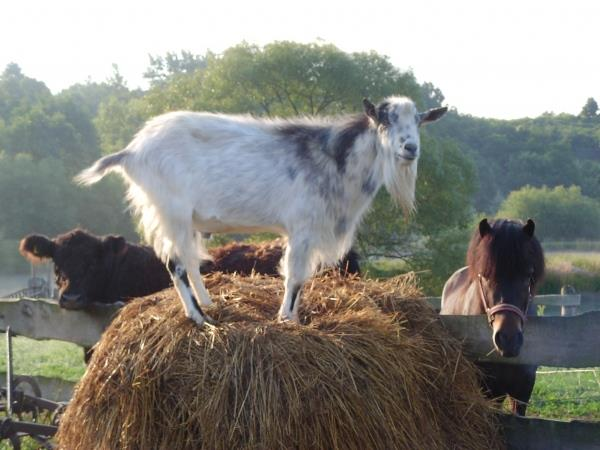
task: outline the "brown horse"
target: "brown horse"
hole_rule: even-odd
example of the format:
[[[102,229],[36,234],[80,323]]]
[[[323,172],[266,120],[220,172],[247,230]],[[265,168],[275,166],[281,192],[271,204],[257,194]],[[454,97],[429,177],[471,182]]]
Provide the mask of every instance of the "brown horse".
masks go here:
[[[544,274],[544,255],[540,244],[534,235],[535,225],[531,218],[524,224],[519,221],[500,219],[490,223],[484,218],[471,238],[467,255],[467,266],[454,273],[444,285],[440,314],[469,315],[486,314],[492,331],[491,336],[494,347],[504,357],[518,356],[523,342],[523,330],[527,313],[535,313],[535,308],[530,308],[537,286]],[[523,416],[534,385],[536,366],[480,363],[484,376],[484,388],[490,397],[502,400],[508,394],[513,398],[513,411]]]

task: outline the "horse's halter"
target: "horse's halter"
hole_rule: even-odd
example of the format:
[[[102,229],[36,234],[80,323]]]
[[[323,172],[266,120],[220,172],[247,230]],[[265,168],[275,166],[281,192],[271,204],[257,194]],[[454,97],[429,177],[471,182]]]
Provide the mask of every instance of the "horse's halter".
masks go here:
[[[533,299],[533,291],[534,279],[532,276],[529,281],[528,292],[528,299],[524,311],[514,305],[506,303],[501,303],[496,305],[488,306],[488,304],[484,289],[482,280],[484,277],[480,274],[478,274],[478,282],[481,300],[488,319],[488,323],[492,326],[495,314],[502,312],[509,312],[517,315],[521,320],[521,325],[523,326],[526,319],[526,314]]]

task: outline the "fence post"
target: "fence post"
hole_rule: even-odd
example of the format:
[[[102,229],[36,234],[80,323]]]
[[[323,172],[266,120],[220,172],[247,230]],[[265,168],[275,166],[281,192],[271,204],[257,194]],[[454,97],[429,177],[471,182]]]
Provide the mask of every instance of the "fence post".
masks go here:
[[[577,315],[577,306],[563,306],[565,305],[561,306],[561,316],[565,317]],[[561,288],[561,295],[570,295],[575,294],[577,293],[574,287],[570,285],[566,285],[562,287]]]

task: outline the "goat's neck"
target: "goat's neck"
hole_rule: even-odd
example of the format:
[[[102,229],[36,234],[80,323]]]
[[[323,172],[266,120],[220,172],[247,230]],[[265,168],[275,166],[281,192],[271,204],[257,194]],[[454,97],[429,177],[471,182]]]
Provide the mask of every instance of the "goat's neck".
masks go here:
[[[383,184],[383,170],[385,162],[384,157],[377,147],[376,132],[373,129],[363,136],[353,150],[350,164],[348,164],[347,171],[343,178],[347,197],[347,208],[353,213],[361,216],[370,205],[373,199]]]

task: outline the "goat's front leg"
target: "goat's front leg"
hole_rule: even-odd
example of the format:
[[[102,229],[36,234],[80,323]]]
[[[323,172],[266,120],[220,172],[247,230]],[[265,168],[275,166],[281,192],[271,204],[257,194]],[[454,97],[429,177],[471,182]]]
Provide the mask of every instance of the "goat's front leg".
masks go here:
[[[311,254],[310,248],[307,240],[299,242],[290,240],[286,249],[283,262],[283,268],[285,280],[285,289],[283,302],[279,311],[279,321],[285,321],[290,320],[295,322],[299,322],[299,317],[298,313],[301,300],[301,293],[302,287],[307,278],[311,276],[312,270],[310,258]]]
[[[215,322],[208,316],[204,313],[190,287],[185,267],[177,261],[169,260],[167,264],[167,268],[171,276],[175,288],[182,302],[186,317],[190,318],[199,325],[203,325],[205,322],[211,324]]]

